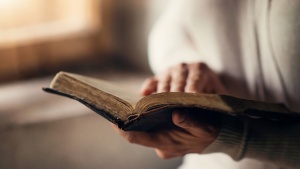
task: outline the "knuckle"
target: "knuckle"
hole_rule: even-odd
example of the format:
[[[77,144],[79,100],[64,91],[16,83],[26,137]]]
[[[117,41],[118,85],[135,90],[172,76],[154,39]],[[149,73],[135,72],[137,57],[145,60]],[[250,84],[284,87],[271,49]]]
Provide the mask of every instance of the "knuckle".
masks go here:
[[[208,68],[206,64],[203,62],[199,62],[192,64],[193,67],[199,70],[206,70]]]
[[[178,70],[178,68],[181,69],[185,69],[187,65],[186,63],[181,63],[175,66]]]
[[[184,76],[188,73],[187,64],[183,63],[182,63],[178,65],[177,65],[171,69],[170,74],[173,76],[171,77],[180,78]]]
[[[180,76],[180,77],[185,79],[187,77],[188,73],[188,69],[182,69],[180,70],[182,71],[178,72],[178,76]]]

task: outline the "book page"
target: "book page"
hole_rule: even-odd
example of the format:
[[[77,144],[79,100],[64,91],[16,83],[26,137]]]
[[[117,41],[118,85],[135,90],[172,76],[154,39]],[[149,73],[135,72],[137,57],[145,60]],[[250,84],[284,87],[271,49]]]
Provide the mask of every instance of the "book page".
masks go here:
[[[122,99],[126,101],[134,107],[135,107],[136,103],[143,97],[138,94],[138,89],[136,89],[136,90],[127,86],[121,84],[117,84],[94,78],[87,77],[75,74],[69,73],[67,73],[63,72],[66,74],[83,82],[84,83],[88,84],[102,91],[113,95]]]

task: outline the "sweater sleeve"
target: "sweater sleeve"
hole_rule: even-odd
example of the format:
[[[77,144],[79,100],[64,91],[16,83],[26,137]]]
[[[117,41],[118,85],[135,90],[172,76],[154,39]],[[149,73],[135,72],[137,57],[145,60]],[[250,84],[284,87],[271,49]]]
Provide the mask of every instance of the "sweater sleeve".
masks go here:
[[[272,121],[268,120],[243,118],[245,119],[238,119],[235,117],[223,117],[223,125],[219,135],[217,139],[210,145],[205,149],[203,153],[223,152],[223,153],[227,154],[237,161],[245,157],[250,158],[256,159],[262,161],[267,161],[275,164],[281,167],[292,167],[300,166],[300,152],[299,154],[300,146],[300,124],[295,122]]]
[[[167,68],[173,65],[183,62],[188,63],[192,62],[201,61],[197,51],[192,44],[192,41],[189,35],[184,22],[184,18],[182,5],[184,5],[184,1],[180,0],[175,0],[170,2],[170,4],[165,12],[156,23],[150,33],[149,38],[149,44],[148,48],[149,58],[150,65],[154,73],[158,73],[163,71]]]

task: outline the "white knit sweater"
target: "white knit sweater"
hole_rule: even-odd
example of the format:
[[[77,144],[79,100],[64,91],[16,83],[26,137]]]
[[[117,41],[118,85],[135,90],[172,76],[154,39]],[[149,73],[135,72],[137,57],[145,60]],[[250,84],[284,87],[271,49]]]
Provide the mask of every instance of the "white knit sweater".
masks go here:
[[[150,35],[149,44],[150,65],[156,74],[173,65],[182,62],[195,62],[202,61],[208,64],[213,70],[217,72],[232,95],[245,98],[278,102],[283,102],[295,111],[300,112],[300,75],[300,0],[172,0],[169,7],[154,27]],[[253,158],[264,161],[269,161],[283,167],[294,167],[300,164],[300,124],[280,124],[273,122],[259,122],[247,119],[243,125],[236,124],[234,119],[225,119],[221,132],[217,140],[206,149],[204,153],[221,152],[226,153],[236,160],[246,157]]]

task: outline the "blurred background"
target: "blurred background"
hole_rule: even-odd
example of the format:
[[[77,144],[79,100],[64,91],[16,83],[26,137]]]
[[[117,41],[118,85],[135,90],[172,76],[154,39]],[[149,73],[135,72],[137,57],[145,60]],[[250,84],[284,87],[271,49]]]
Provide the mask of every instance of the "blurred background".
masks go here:
[[[168,0],[41,0],[0,0],[0,168],[6,169],[43,168],[89,168],[114,169],[129,168],[136,169],[165,168],[176,168],[181,162],[180,158],[169,160],[162,160],[157,157],[152,149],[128,143],[115,133],[108,122],[98,115],[75,101],[47,94],[40,89],[44,86],[48,86],[52,77],[59,71],[67,71],[123,83],[137,89],[145,78],[151,74],[147,61],[147,37],[152,25],[166,7]]]

